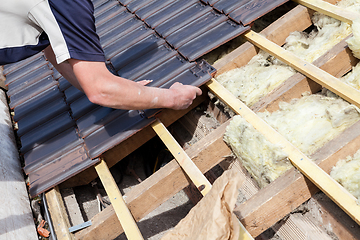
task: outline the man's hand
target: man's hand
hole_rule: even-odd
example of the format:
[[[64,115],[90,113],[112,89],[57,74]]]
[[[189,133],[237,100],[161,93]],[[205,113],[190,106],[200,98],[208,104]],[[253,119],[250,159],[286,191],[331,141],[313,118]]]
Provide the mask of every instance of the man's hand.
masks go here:
[[[184,85],[180,83],[176,82],[170,88],[170,89],[173,93],[173,106],[170,108],[177,110],[184,109],[188,108],[196,97],[202,94],[202,92],[200,88],[189,85]]]

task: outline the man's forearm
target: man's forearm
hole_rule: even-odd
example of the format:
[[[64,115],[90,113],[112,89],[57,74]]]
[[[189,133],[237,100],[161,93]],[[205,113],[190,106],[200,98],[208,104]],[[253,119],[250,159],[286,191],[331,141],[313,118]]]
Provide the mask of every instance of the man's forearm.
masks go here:
[[[201,89],[194,87],[177,83],[170,87],[170,89],[164,89],[142,86],[144,85],[111,74],[106,68],[104,63],[96,62],[87,62],[71,59],[70,62],[75,75],[81,87],[91,102],[103,106],[122,109],[137,109],[160,108],[182,109],[188,107],[196,96],[201,94]]]

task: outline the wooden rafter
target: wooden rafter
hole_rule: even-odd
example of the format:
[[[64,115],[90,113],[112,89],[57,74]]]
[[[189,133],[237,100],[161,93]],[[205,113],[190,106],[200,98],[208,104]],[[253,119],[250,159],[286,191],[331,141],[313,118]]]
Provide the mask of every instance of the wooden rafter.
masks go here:
[[[58,187],[56,186],[45,194],[45,196],[52,221],[54,223],[54,229],[56,236],[58,240],[73,240],[74,238],[73,234],[71,234],[69,230],[70,224],[68,216],[66,212],[64,204]]]

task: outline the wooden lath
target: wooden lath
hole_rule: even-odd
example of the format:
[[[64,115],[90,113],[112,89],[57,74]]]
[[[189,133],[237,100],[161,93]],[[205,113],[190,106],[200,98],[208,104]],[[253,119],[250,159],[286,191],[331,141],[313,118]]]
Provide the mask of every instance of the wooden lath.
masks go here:
[[[128,208],[113,177],[104,160],[102,158],[100,162],[95,167],[96,170],[103,185],[117,216],[124,231],[126,235],[129,240],[139,240],[143,239],[140,231],[136,224],[136,223]]]

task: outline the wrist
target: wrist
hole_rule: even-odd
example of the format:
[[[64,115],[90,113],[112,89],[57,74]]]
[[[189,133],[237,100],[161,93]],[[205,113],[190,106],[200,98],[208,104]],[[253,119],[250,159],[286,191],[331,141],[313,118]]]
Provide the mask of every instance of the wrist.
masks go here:
[[[176,105],[176,101],[178,93],[177,92],[175,89],[163,89],[167,92],[164,95],[163,93],[164,99],[164,108],[169,108],[171,109],[175,107]]]

